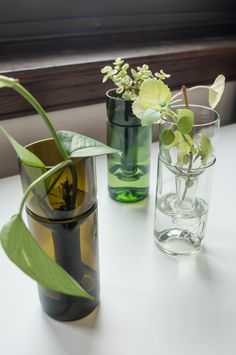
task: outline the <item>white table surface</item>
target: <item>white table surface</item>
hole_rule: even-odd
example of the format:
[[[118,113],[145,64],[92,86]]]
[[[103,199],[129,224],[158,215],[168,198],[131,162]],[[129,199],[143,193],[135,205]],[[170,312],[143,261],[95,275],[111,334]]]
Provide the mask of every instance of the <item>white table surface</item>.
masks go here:
[[[153,226],[157,152],[157,144],[153,144],[150,198],[144,202],[133,205],[124,205],[111,200],[107,194],[106,165],[104,156],[97,159],[99,214],[100,262],[101,299],[100,306],[86,318],[73,322],[59,322],[51,319],[41,311],[35,283],[16,268],[0,249],[0,355],[143,355],[236,355],[236,157],[236,124],[221,128],[221,136],[215,173],[204,249],[197,256],[175,258],[163,254],[155,245],[153,239]],[[1,227],[16,211],[22,194],[18,175],[0,180],[0,223]]]

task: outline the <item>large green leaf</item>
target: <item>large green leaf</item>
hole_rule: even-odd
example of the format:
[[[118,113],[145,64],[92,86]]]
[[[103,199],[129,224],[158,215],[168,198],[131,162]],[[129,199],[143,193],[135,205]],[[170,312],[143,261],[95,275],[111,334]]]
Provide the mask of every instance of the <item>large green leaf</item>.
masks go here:
[[[57,134],[67,154],[71,157],[80,157],[95,156],[105,154],[117,153],[119,154],[122,153],[118,150],[110,147],[96,140],[80,134],[74,132],[66,131],[58,131]]]
[[[0,127],[0,129],[6,137],[11,144],[14,149],[22,162],[23,162],[26,164],[34,167],[45,168],[45,166],[44,164],[37,156],[21,145],[2,127]]]
[[[48,256],[39,245],[25,225],[21,216],[17,214],[4,226],[0,233],[1,243],[4,250],[10,259],[23,271],[32,278],[43,286],[58,292],[61,292],[65,294],[93,299],[86,291],[82,289],[78,283],[63,269]]]
[[[214,109],[217,105],[220,100],[222,95],[224,91],[225,85],[225,78],[222,74],[218,76],[217,77],[212,85],[210,86],[209,91],[209,103],[210,107]]]
[[[140,96],[141,105],[146,109],[151,108],[156,108],[159,106],[164,106],[168,104],[170,102],[172,95],[170,90],[169,87],[160,80],[152,79],[143,82],[140,88],[140,92],[139,96]]]

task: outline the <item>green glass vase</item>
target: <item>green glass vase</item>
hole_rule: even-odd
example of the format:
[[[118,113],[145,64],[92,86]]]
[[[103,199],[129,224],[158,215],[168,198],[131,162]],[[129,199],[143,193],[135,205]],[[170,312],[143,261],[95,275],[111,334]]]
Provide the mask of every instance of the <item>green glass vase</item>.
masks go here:
[[[118,97],[114,90],[111,90],[106,93],[107,99],[107,144],[112,147],[118,149],[122,152],[122,156],[111,154],[107,157],[108,163],[108,189],[110,197],[115,200],[120,202],[133,203],[142,200],[148,196],[149,188],[150,153],[152,135],[151,132],[151,127],[142,127],[139,119],[134,116],[132,112],[132,101],[125,100]]]
[[[58,171],[47,180],[38,185],[33,191],[27,202],[26,210],[29,228],[45,252],[63,268],[90,294],[95,297],[93,301],[80,297],[71,296],[56,292],[38,285],[39,296],[43,310],[51,317],[61,321],[78,319],[87,315],[95,308],[99,301],[99,275],[98,252],[97,213],[96,182],[95,170],[93,157],[73,159],[73,163]],[[49,139],[32,143],[27,148],[35,154],[49,167],[58,164],[61,159],[53,140]],[[42,169],[20,163],[20,173],[24,191],[29,184],[42,174]]]

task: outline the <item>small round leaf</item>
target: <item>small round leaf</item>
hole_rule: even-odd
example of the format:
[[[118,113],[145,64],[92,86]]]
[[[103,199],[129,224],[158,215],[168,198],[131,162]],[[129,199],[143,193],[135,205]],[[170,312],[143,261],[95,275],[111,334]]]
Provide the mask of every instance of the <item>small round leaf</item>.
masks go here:
[[[193,127],[194,121],[194,112],[188,109],[184,109],[178,112],[178,119],[177,126],[179,131],[183,134],[187,134],[191,132]]]
[[[170,129],[166,129],[162,131],[160,135],[160,140],[163,145],[169,145],[174,141],[175,137],[175,136],[172,130]]]

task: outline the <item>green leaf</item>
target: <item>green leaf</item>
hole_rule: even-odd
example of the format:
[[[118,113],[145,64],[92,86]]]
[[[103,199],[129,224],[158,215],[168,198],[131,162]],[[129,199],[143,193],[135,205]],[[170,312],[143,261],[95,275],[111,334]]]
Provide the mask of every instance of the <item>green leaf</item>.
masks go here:
[[[189,134],[184,134],[184,135],[177,130],[174,131],[175,138],[173,142],[169,147],[170,148],[175,147],[179,148],[178,147],[181,143],[186,142],[191,146],[193,147],[194,143],[193,139],[192,138]]]
[[[194,112],[188,109],[183,109],[178,111],[178,117],[177,126],[179,131],[183,134],[187,134],[191,132],[193,127],[194,121]]]
[[[21,145],[2,127],[0,127],[0,129],[6,137],[11,144],[14,149],[22,162],[23,162],[26,164],[34,167],[45,168],[45,166],[44,164],[37,156]]]
[[[209,106],[214,109],[217,105],[219,102],[224,91],[225,85],[225,78],[222,74],[218,76],[217,77],[214,82],[209,88]]]
[[[147,109],[143,114],[141,120],[142,127],[143,126],[149,126],[156,123],[159,123],[161,118],[161,113],[155,109]]]
[[[66,131],[58,131],[57,134],[67,154],[71,157],[84,157],[115,153],[122,154],[119,150],[112,148],[96,140],[80,134],[74,132]]]
[[[181,166],[183,166],[187,160],[186,159],[187,154],[189,154],[189,153],[191,149],[191,148],[187,142],[183,142],[179,144],[178,147],[179,150],[177,158],[178,160],[178,164]]]
[[[212,154],[213,152],[213,147],[210,138],[205,135],[201,133],[200,136],[200,142],[199,153],[201,157],[202,161],[206,162]]]
[[[29,276],[43,286],[58,292],[61,292],[65,294],[93,299],[86,291],[82,289],[78,283],[63,269],[48,256],[39,245],[25,225],[20,215],[19,214],[12,217],[12,219],[2,228],[0,235],[2,247],[10,259],[23,271]]]
[[[143,82],[140,88],[140,92],[139,97],[140,97],[141,105],[145,108],[143,109],[155,108],[166,105],[170,102],[172,95],[170,90],[169,87],[160,80],[152,79],[150,79]]]
[[[135,99],[132,105],[132,109],[133,113],[137,118],[142,119],[143,115],[145,111],[144,107],[142,105],[139,97]]]
[[[160,135],[160,140],[163,145],[167,145],[167,146],[171,144],[171,142],[172,144],[175,138],[175,135],[173,131],[170,129],[166,129],[162,131]]]

